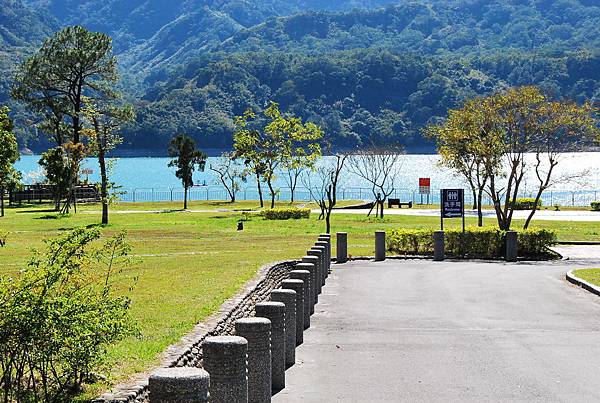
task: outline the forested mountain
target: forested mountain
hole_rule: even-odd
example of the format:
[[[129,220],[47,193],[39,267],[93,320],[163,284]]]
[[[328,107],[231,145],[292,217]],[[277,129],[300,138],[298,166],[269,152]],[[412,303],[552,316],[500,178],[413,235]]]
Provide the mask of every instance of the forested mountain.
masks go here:
[[[231,143],[232,116],[240,114],[249,106],[259,109],[272,99],[282,104],[284,109],[323,125],[329,139],[338,146],[352,146],[370,141],[399,141],[410,146],[424,144],[418,132],[423,125],[445,117],[448,108],[459,106],[464,100],[508,86],[536,84],[556,97],[570,97],[582,101],[600,97],[600,29],[600,7],[591,2],[567,1],[471,1],[458,0],[427,3],[409,2],[372,10],[358,9],[343,13],[312,12],[269,20],[252,28],[241,30],[203,55],[165,75],[156,70],[149,80],[155,80],[145,95],[146,104],[140,106],[139,125],[130,135],[135,144],[164,143],[171,133],[180,131],[193,134],[199,141],[226,147]]]
[[[373,10],[354,10],[350,12],[333,14],[321,12],[315,12],[271,19],[250,29],[242,30],[217,48],[228,52],[277,50],[284,51],[318,53],[350,49],[375,47],[426,54],[457,53],[468,54],[493,51],[500,48],[504,51],[512,49],[539,50],[570,50],[581,46],[596,47],[600,44],[600,31],[594,22],[600,20],[600,1],[594,6],[585,6],[576,1],[549,1],[545,2],[497,1],[443,1],[431,3],[408,2]]]
[[[400,142],[410,146],[424,144],[418,132],[422,126],[445,116],[449,107],[456,107],[469,98],[508,86],[537,84],[554,96],[575,98],[581,101],[600,96],[600,54],[583,51],[557,56],[516,52],[469,58],[443,58],[393,53],[386,50],[371,49],[339,52],[323,55],[290,54],[285,52],[261,53],[209,54],[174,72],[165,83],[157,84],[148,91],[145,104],[139,106],[139,126],[131,134],[130,140],[139,145],[164,144],[173,132],[186,132],[206,144],[226,147],[230,145],[233,126],[231,117],[242,113],[247,106],[259,109],[270,100],[278,101],[284,109],[323,125],[328,140],[340,147],[349,147],[374,141],[381,142]]]
[[[332,11],[349,10],[355,7],[367,8],[379,6],[393,2],[393,0],[195,0],[28,0],[30,4],[38,8],[45,8],[65,25],[80,24],[90,29],[104,32],[115,38],[115,50],[121,54],[121,63],[129,70],[146,73],[157,67],[168,67],[179,64],[191,56],[197,55],[205,51],[207,47],[216,46],[237,31],[251,27],[264,21],[269,17],[289,15],[310,10],[328,10]]]
[[[270,100],[279,101],[284,109],[323,125],[330,140],[339,147],[351,147],[371,140],[423,144],[419,128],[446,115],[447,110],[478,94],[485,94],[510,85],[538,84],[555,97],[571,97],[581,101],[600,97],[600,5],[597,0],[184,0],[0,0],[0,32],[4,43],[13,35],[23,43],[1,48],[10,54],[9,65],[19,59],[17,45],[29,49],[57,27],[76,23],[112,35],[124,76],[125,90],[138,111],[138,123],[126,133],[126,148],[164,148],[169,138],[178,131],[193,135],[203,147],[228,147],[231,143],[233,117],[249,107],[260,109]],[[32,22],[16,23],[15,13]],[[6,92],[6,85],[0,91],[0,103]]]
[[[27,56],[31,54],[40,43],[57,29],[58,23],[54,18],[43,10],[35,10],[26,6],[19,0],[0,0],[0,105],[10,105],[13,111],[11,117],[26,121],[24,112],[18,105],[11,102],[9,94],[12,77],[14,77],[15,69]],[[20,141],[23,145],[32,134],[27,129],[17,128]]]

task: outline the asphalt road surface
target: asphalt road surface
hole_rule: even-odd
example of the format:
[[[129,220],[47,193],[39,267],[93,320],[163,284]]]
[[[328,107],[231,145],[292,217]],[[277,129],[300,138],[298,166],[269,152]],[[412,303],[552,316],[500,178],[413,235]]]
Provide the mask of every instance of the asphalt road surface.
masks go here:
[[[286,372],[287,387],[273,398],[275,402],[600,402],[600,298],[564,281],[565,272],[581,265],[600,267],[600,262],[578,261],[538,264],[528,263],[440,262],[409,260],[389,260],[383,263],[357,262],[334,266],[301,346],[297,350],[297,364]]]

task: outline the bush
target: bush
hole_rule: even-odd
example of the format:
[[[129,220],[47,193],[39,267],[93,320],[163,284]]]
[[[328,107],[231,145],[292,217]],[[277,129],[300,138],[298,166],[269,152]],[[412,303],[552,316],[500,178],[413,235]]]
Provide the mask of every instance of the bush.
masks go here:
[[[262,211],[261,214],[265,219],[270,220],[277,220],[300,219],[304,218],[307,219],[310,217],[311,210],[308,208],[291,208],[278,208],[266,210]]]
[[[514,208],[517,210],[531,210],[534,208],[535,204],[535,199],[533,198],[517,198],[514,203]],[[542,199],[538,200],[537,207],[539,208],[543,205],[541,200]]]
[[[127,263],[128,246],[124,241],[124,234],[119,234],[98,245],[93,245],[100,237],[99,229],[77,229],[56,240],[46,241],[47,252],[35,254],[24,271],[15,278],[0,278],[0,400],[14,402],[42,401],[47,402],[72,401],[72,396],[80,391],[81,387],[104,360],[107,346],[133,333],[133,325],[128,315],[129,301],[126,297],[113,296],[112,287],[114,272]]]
[[[595,202],[591,202],[591,209],[594,211],[600,211],[600,201],[593,201]]]
[[[468,227],[463,235],[462,229],[451,229],[445,231],[445,251],[448,256],[463,256],[468,258],[489,259],[504,257],[505,232],[493,227]],[[393,230],[387,237],[387,247],[389,251],[400,254],[409,255],[433,255],[433,230],[429,229],[401,230]],[[556,235],[553,231],[531,229],[520,231],[518,235],[519,255],[523,257],[539,257],[548,253],[547,247],[556,244]]]
[[[542,256],[548,253],[547,248],[556,244],[557,240],[556,232],[543,229],[528,229],[526,230],[522,230],[518,232],[518,251],[520,256],[529,257],[533,257]]]

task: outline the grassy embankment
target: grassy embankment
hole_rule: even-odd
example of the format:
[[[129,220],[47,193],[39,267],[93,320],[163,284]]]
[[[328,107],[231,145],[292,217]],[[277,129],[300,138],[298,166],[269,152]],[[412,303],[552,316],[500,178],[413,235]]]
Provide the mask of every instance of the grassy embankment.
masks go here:
[[[181,203],[125,203],[114,207],[110,225],[103,230],[106,235],[125,229],[136,257],[134,265],[121,274],[124,293],[128,293],[132,300],[132,314],[141,327],[141,337],[128,339],[113,347],[110,352],[111,383],[122,381],[132,374],[146,369],[159,362],[157,357],[168,345],[177,341],[197,323],[211,314],[228,298],[235,294],[245,282],[253,277],[260,266],[278,260],[301,257],[325,228],[314,213],[309,220],[266,221],[259,217],[253,217],[245,223],[244,231],[236,231],[238,221],[242,216],[242,212],[217,211],[221,209],[252,209],[257,207],[257,202],[240,202],[235,204],[212,202],[192,202],[190,210],[212,210],[204,213],[180,212]],[[42,249],[44,240],[74,228],[98,223],[100,218],[98,205],[89,205],[80,207],[79,213],[62,218],[40,206],[7,209],[7,217],[0,219],[0,228],[10,232],[7,245],[0,249],[0,275],[14,275],[26,264],[31,254],[31,248]],[[333,218],[333,231],[345,231],[349,233],[349,253],[355,256],[373,254],[373,231],[400,228],[436,228],[439,224],[439,218],[393,215],[389,215],[383,220],[366,218],[362,215],[336,214]],[[556,230],[561,240],[600,240],[600,223],[537,221],[536,226]],[[96,385],[86,395],[91,396],[108,385]],[[460,226],[460,220],[446,220],[447,227]],[[134,278],[138,279],[132,292],[126,291]],[[156,213],[138,212],[155,210],[168,212]],[[492,226],[495,220],[489,219],[485,223]],[[468,219],[466,223],[474,225],[475,219]]]

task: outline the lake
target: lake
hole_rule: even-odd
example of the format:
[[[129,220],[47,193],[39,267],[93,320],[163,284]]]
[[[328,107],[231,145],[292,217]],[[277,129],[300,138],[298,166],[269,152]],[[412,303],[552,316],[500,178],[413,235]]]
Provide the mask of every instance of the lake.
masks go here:
[[[175,169],[167,166],[170,158],[138,157],[115,158],[111,180],[121,187],[124,192],[123,201],[155,201],[178,200],[182,198],[181,183],[174,175]],[[564,154],[556,170],[556,177],[578,176],[582,171],[588,171],[585,176],[555,184],[545,196],[544,205],[588,205],[600,192],[600,152],[582,153]],[[444,187],[466,187],[463,179],[452,171],[438,166],[439,159],[438,155],[425,155],[409,154],[403,156],[397,182],[397,190],[395,196],[404,200],[421,201],[418,192],[418,178],[423,177],[431,177],[432,201],[436,201],[439,197],[438,190]],[[226,199],[226,194],[214,173],[208,170],[208,166],[216,161],[216,157],[209,157],[206,172],[195,172],[194,177],[195,186],[191,193],[192,200],[203,199],[217,200]],[[355,175],[344,172],[339,197],[343,199],[371,199],[372,195],[368,183]],[[39,156],[23,156],[15,167],[23,173],[25,183],[35,183],[43,179],[43,172],[38,164]],[[248,182],[242,185],[243,190],[239,194],[240,199],[257,199],[256,185],[250,177]],[[97,161],[93,159],[86,159],[81,167],[94,170],[88,179],[92,182],[99,181],[99,171]],[[530,171],[524,181],[523,196],[529,196],[536,184],[535,173]],[[290,197],[284,175],[279,174],[276,185],[281,190],[280,199],[286,199]],[[298,199],[309,199],[310,195],[299,182],[298,187]]]

